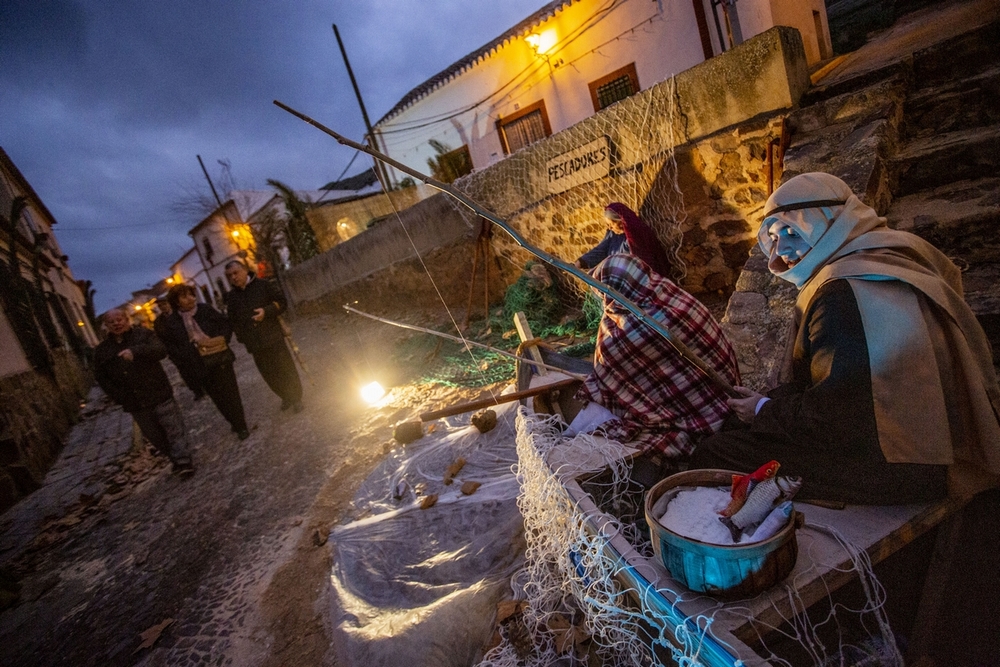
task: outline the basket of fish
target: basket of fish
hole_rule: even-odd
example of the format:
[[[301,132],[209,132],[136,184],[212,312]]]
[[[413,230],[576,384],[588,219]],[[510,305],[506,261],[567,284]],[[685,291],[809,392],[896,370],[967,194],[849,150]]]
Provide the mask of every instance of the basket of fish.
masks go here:
[[[675,474],[660,481],[647,492],[644,509],[655,554],[673,578],[691,590],[726,598],[752,597],[780,582],[791,572],[797,557],[796,528],[801,525],[802,515],[794,511],[791,500],[801,485],[801,478],[776,475],[779,464],[773,461],[750,474],[715,469],[693,470]]]

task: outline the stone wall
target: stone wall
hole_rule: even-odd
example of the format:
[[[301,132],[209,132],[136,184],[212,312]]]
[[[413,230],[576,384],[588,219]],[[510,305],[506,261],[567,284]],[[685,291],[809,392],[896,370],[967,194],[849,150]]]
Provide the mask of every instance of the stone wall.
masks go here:
[[[451,285],[453,280],[467,284],[470,274],[463,271],[462,261],[471,269],[473,240],[478,228],[474,218],[456,209],[444,195],[435,195],[401,211],[397,220],[395,215],[328,251],[295,266],[284,274],[284,283],[290,298],[297,307],[308,302],[319,300],[359,281],[371,282],[376,274],[382,275],[390,283],[394,283],[394,265],[401,262],[418,262],[417,255],[424,256],[435,250],[468,244],[466,250],[457,252],[449,262],[459,262],[456,266],[448,266],[447,285]],[[397,286],[406,293],[416,294],[422,289],[430,288],[433,296],[433,286],[417,281]],[[452,294],[449,287],[449,296],[453,298],[459,295]],[[451,258],[451,252],[442,255]]]
[[[74,355],[63,350],[52,351],[54,361],[55,379],[34,371],[26,372],[0,379],[0,513],[37,488],[62,448],[64,438],[78,418],[80,404],[93,380]]]
[[[770,180],[780,174],[777,152],[784,113],[764,119],[757,119],[733,126],[704,139],[677,146],[675,167],[661,158],[644,164],[642,171],[655,173],[636,212],[654,227],[675,222],[667,219],[660,203],[675,197],[683,206],[684,218],[676,222],[681,236],[679,254],[687,269],[681,283],[691,293],[726,295],[730,293],[754,243],[755,229],[747,222],[757,215],[769,195]],[[616,181],[633,176],[617,173],[574,189],[575,206],[570,208],[557,198],[548,198],[507,220],[530,243],[570,263],[601,240],[606,228],[599,213],[621,187]],[[496,233],[494,248],[504,261],[500,264],[509,283],[517,278],[524,263],[532,257],[505,234]],[[681,197],[674,194],[674,172]]]

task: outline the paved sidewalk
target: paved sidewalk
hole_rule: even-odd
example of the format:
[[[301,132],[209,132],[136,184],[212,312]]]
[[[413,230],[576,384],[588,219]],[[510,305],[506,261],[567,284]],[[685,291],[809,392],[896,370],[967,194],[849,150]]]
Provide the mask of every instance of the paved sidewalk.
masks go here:
[[[20,552],[42,531],[46,517],[64,511],[82,498],[87,502],[99,502],[108,487],[100,471],[133,448],[133,421],[131,416],[109,401],[99,388],[93,387],[81,412],[81,420],[72,430],[59,457],[47,474],[40,489],[23,499],[0,518],[0,533],[4,536],[0,547],[0,565],[6,560],[11,552]]]

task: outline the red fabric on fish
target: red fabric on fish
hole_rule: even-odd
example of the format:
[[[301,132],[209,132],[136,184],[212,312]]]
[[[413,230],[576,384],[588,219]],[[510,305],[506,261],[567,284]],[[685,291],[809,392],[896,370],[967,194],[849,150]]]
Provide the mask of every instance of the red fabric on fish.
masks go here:
[[[610,439],[637,445],[643,452],[655,450],[672,459],[689,454],[699,439],[717,431],[730,411],[726,403],[726,394],[652,329],[607,296],[599,295],[604,301],[604,312],[598,333],[594,372],[587,379],[577,396],[602,404],[619,418],[601,426]],[[609,257],[594,270],[594,277],[631,300],[653,319],[667,327],[674,335],[733,385],[740,385],[736,355],[717,322],[705,306],[670,280],[657,275],[641,260],[631,255],[617,254]]]

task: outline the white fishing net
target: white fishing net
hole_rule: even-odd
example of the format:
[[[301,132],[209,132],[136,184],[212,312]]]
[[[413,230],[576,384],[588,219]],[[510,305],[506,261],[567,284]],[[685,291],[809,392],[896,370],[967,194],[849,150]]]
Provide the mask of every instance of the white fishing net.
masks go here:
[[[468,424],[469,415],[436,422],[437,430],[403,447],[399,445],[365,481],[353,500],[355,519],[330,531],[335,564],[331,576],[336,663],[346,665],[466,666],[474,663],[490,635],[497,601],[506,594],[511,575],[523,561],[522,523],[516,504],[518,484],[510,468],[516,463],[512,404],[497,406],[497,427],[484,434]],[[466,461],[449,485],[444,483],[447,471],[460,457]],[[469,482],[481,484],[469,496],[462,492],[462,486]],[[422,500],[437,494],[436,504],[421,510]]]
[[[536,415],[523,408],[517,414],[517,477],[522,489],[517,502],[525,521],[526,564],[511,580],[512,594],[525,602],[521,617],[500,625],[501,642],[485,656],[479,667],[500,667],[587,664],[620,665],[742,665],[740,650],[727,643],[727,634],[716,632],[714,624],[738,625],[757,616],[746,601],[724,603],[679,587],[656,591],[622,575],[632,567],[625,556],[654,557],[648,539],[639,528],[642,494],[631,489],[622,446],[599,437],[581,436],[566,441],[552,418]],[[776,665],[840,665],[904,665],[884,611],[885,595],[866,555],[830,526],[806,524],[799,531],[817,531],[838,542],[849,564],[845,571],[856,573],[861,583],[864,602],[856,608],[831,600],[827,607],[817,604],[808,614],[796,590],[828,556],[805,553],[812,565],[778,586],[795,612],[782,616],[782,625],[755,624],[757,655]],[[601,508],[570,500],[565,483],[603,469],[603,473],[582,485]],[[694,602],[700,611],[688,617],[677,605]],[[608,549],[615,537],[628,541],[624,550],[620,542]]]
[[[331,531],[334,559],[332,575],[333,651],[337,663],[347,666],[404,665],[408,667],[588,665],[630,665],[735,666],[748,657],[721,628],[752,622],[754,653],[774,665],[829,667],[836,665],[902,666],[884,610],[885,595],[865,554],[831,526],[808,522],[799,530],[800,562],[808,564],[774,589],[788,599],[787,611],[761,623],[753,600],[725,602],[676,587],[657,590],[635,578],[635,557],[654,558],[642,517],[642,489],[629,479],[626,449],[597,435],[564,438],[555,420],[510,403],[497,407],[497,427],[483,435],[463,417],[450,418],[422,438],[393,451],[361,486],[354,500],[354,519]],[[845,571],[860,578],[863,594],[855,605],[833,598],[806,611],[799,589],[831,556],[810,550],[809,533],[838,543]],[[448,469],[460,458],[466,460],[450,485],[444,483]],[[578,479],[581,495],[571,500],[566,485]],[[481,484],[468,496],[460,490],[467,481]],[[435,505],[421,510],[422,499],[436,493]],[[692,604],[697,612],[687,613],[680,607]]]
[[[675,281],[685,275],[685,261],[680,252],[686,217],[683,195],[677,181],[677,168],[674,153],[678,123],[674,85],[672,80],[611,105],[574,126],[516,152],[488,168],[457,180],[453,186],[507,222],[530,243],[569,263],[599,242],[606,231],[602,210],[616,200],[629,206],[653,228],[673,264]],[[547,178],[550,168],[562,158],[572,159],[576,151],[584,147],[610,151],[608,174],[555,193]],[[516,246],[508,236],[496,233],[492,242],[499,256],[518,270],[533,256]],[[454,204],[463,214],[471,216],[459,203]],[[566,283],[582,290],[582,282]]]

